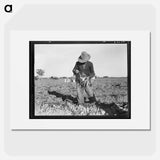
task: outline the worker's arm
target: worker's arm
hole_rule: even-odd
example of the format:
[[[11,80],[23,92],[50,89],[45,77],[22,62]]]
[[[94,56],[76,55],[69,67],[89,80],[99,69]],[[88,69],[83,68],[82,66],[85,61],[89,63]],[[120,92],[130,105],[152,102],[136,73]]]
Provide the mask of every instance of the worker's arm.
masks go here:
[[[77,63],[76,63],[72,71],[74,75],[78,74],[79,72]]]
[[[90,76],[88,77],[93,78],[95,75],[94,68],[92,63],[90,63]]]

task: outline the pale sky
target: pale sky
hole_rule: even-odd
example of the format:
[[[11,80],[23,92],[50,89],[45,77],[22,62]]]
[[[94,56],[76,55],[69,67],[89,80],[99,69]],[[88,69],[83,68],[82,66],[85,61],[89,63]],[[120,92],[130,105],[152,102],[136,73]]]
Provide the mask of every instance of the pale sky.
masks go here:
[[[45,70],[44,78],[45,77],[49,77],[53,76],[60,77],[64,76],[69,77],[73,75],[72,70],[82,51],[86,51],[91,55],[91,59],[89,60],[93,63],[94,67],[95,73],[98,76],[122,77],[127,77],[127,44],[36,44],[35,47],[35,70],[37,69],[41,69]]]

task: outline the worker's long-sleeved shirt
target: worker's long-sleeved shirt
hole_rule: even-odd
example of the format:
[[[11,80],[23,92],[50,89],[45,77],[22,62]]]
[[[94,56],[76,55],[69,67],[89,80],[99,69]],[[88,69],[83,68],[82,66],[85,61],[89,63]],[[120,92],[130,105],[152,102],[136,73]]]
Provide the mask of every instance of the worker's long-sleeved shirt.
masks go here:
[[[76,75],[76,72],[74,71],[78,70],[80,73],[81,74],[85,74],[86,76],[91,78],[95,76],[94,68],[92,62],[88,61],[85,63],[76,62],[75,66],[73,70],[74,75]]]

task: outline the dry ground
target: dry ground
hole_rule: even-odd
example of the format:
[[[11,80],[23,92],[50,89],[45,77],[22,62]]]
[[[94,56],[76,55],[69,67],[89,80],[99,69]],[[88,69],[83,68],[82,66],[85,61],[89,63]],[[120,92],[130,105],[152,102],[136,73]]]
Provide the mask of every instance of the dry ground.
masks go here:
[[[81,115],[85,116],[96,115],[106,116],[106,118],[128,118],[129,116],[128,102],[127,91],[127,78],[122,77],[124,78],[98,78],[94,81],[93,85],[93,89],[96,96],[97,102],[92,104],[88,103],[87,103],[83,106],[78,106],[77,103],[76,96],[77,96],[75,83],[71,82],[65,84],[63,79],[53,80],[55,79],[44,78],[36,80],[35,81],[35,115],[58,115],[62,116],[66,115],[77,116]]]

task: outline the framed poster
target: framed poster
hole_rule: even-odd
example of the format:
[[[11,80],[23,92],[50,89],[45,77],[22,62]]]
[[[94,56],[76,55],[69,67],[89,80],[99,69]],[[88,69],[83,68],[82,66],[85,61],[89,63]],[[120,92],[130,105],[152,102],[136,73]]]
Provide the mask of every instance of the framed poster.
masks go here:
[[[131,45],[131,41],[29,41],[30,55],[30,118],[33,119],[106,119],[131,119]],[[80,60],[81,56],[84,56],[84,61]],[[75,74],[75,68],[79,72]],[[85,77],[82,77],[83,73]]]
[[[126,31],[128,32],[112,31],[109,32],[105,31],[12,31],[10,44],[11,46],[11,85],[12,83],[11,92],[11,130],[24,129],[42,129],[65,130],[149,130],[150,128],[150,32],[146,31]],[[21,72],[21,81],[14,75]],[[15,93],[22,93],[17,97]],[[19,105],[23,103],[25,105]]]

